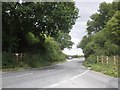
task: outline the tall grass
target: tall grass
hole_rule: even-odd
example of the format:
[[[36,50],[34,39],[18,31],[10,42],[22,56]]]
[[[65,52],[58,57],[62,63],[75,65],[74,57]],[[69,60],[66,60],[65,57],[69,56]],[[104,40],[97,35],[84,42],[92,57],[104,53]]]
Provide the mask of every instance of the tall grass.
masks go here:
[[[119,76],[120,78],[119,71],[120,73],[119,68],[118,59],[117,61],[116,59],[117,63],[115,67],[113,56],[109,57],[109,62],[107,65],[106,60],[104,57],[104,62],[103,63],[99,62],[97,62],[97,57],[93,55],[91,56],[84,61],[83,65],[87,67],[91,67],[91,70],[94,70],[105,74],[108,75],[118,78]],[[118,58],[119,60],[119,57]]]

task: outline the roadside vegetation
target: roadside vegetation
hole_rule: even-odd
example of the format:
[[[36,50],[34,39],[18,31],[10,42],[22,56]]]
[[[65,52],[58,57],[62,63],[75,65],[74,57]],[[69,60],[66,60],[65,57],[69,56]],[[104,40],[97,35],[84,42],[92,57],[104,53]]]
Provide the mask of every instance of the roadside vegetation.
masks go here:
[[[85,56],[83,55],[66,55],[66,58],[70,58],[68,57],[75,58],[80,58]]]
[[[97,56],[94,56],[94,61],[93,58],[89,57],[89,61],[85,61],[83,64],[84,66],[89,67],[90,67],[91,70],[94,70],[105,74],[108,75],[115,77],[120,77],[118,73],[119,72],[120,72],[119,68],[120,68],[118,65],[119,65],[118,62],[119,64],[118,59],[119,57],[120,59],[120,57],[117,56],[109,56],[108,59],[106,57],[108,56],[98,56],[103,58],[99,58],[97,62],[96,59],[97,61]],[[113,58],[115,57],[115,59]]]
[[[2,47],[3,45],[2,52],[2,69],[20,68],[37,67],[42,67],[44,66],[53,64],[57,62],[62,62],[66,60],[66,55],[61,52],[65,48],[72,48],[70,47],[74,44],[73,43],[69,34],[70,31],[75,22],[78,17],[78,10],[75,6],[74,2],[67,3],[69,2],[24,2],[20,3],[16,2],[3,2],[2,5],[2,27],[3,31],[2,38]],[[13,53],[23,53],[24,55],[20,60],[16,60],[13,55]]]
[[[120,36],[119,38],[120,32],[120,2],[118,2],[108,3],[104,2],[100,4],[98,12],[94,13],[96,14],[91,15],[90,19],[87,23],[87,35],[84,36],[82,40],[78,45],[78,48],[82,48],[86,59],[84,63],[85,66],[91,67],[91,69],[104,73],[108,75],[115,76],[113,77],[118,77],[118,66],[120,66],[118,62],[118,64],[117,69],[115,69],[113,64],[114,62],[113,58],[111,64],[111,65],[106,66],[108,65],[101,63],[97,63],[97,59],[96,56],[109,56],[107,57],[115,56],[119,56],[120,54]],[[120,58],[116,59],[119,60],[119,59]]]

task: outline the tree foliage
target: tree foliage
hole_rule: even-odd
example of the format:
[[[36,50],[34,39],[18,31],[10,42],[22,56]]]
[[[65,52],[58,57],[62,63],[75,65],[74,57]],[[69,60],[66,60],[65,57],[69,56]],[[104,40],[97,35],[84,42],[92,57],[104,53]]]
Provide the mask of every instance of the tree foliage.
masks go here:
[[[56,38],[59,32],[64,33],[69,33],[72,27],[75,23],[76,18],[77,20],[78,14],[78,10],[75,6],[74,2],[69,2],[71,3],[65,2],[46,2],[48,3],[40,2],[24,2],[20,4],[21,3],[15,2],[3,2],[2,12],[3,16],[2,18],[3,26],[3,51],[20,52],[24,52],[25,50],[29,45],[29,41],[27,36],[31,36],[27,34],[33,34],[33,35],[35,39],[33,40],[39,39],[39,43],[41,43],[45,41],[45,36],[49,36],[55,38]]]
[[[32,67],[38,67],[46,65],[50,65],[52,63],[65,60],[65,56],[62,52],[62,49],[66,48],[70,48],[72,46],[73,42],[71,42],[71,38],[69,34],[70,31],[75,23],[75,22],[78,17],[78,10],[76,7],[74,2],[26,2],[25,1],[21,3],[15,2],[3,2],[2,5],[2,28],[3,32],[2,37],[2,42],[3,50],[2,48],[3,54],[3,68],[9,68],[16,67],[18,63],[16,65],[16,62],[12,62],[12,59],[11,54],[14,53],[24,53],[27,55],[23,58],[25,59],[22,63]],[[7,63],[11,62],[10,63],[10,64]],[[16,66],[13,65],[15,64]]]
[[[103,2],[102,4],[101,2],[98,12],[100,13],[97,13],[93,14],[90,18],[92,19],[88,21],[87,26],[88,24],[87,29],[88,35],[84,36],[82,40],[78,45],[78,47],[82,48],[85,55],[85,58],[91,58],[91,56],[102,55],[106,55],[110,56],[115,55],[120,55],[120,46],[119,41],[120,43],[120,36],[119,38],[120,32],[120,10],[118,5],[120,5],[120,2],[107,3]],[[89,39],[90,38],[92,39]]]
[[[73,43],[74,44],[71,40],[71,36],[67,33],[61,33],[61,31],[58,35],[58,37],[54,39],[59,43],[59,45],[63,51],[64,48],[72,48]]]
[[[111,18],[115,13],[117,11],[120,9],[119,6],[120,6],[120,2],[117,2],[109,3],[104,2],[100,4],[98,12],[92,15],[91,15],[90,19],[92,20],[88,20],[87,25],[88,26],[87,29],[88,34],[90,35],[95,33],[98,32],[104,28],[108,20],[112,19]]]

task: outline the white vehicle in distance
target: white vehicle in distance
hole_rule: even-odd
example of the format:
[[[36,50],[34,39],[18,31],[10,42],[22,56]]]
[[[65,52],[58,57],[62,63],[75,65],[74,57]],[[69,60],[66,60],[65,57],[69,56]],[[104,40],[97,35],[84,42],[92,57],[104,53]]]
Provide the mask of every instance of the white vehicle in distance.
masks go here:
[[[68,59],[72,59],[71,55],[70,57],[69,55]]]

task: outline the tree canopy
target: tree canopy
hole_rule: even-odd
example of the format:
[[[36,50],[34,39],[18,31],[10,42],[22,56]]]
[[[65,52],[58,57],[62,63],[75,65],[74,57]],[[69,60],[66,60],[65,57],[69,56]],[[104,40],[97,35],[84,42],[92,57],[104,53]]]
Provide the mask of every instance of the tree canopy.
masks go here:
[[[98,13],[93,14],[90,18],[92,19],[87,22],[88,27],[87,25],[87,30],[88,34],[87,35],[83,37],[82,41],[78,44],[78,47],[82,48],[85,55],[85,58],[89,58],[92,54],[92,56],[101,55],[106,55],[110,56],[115,55],[120,55],[120,46],[119,41],[120,43],[120,36],[119,38],[120,32],[120,10],[119,5],[120,7],[120,2],[107,3],[103,2],[104,3],[101,3],[99,8]]]
[[[100,4],[98,12],[92,15],[91,15],[90,19],[92,20],[88,20],[87,25],[87,31],[89,35],[93,34],[97,32],[98,32],[104,28],[108,20],[110,20],[115,13],[116,11],[120,10],[119,5],[120,7],[120,2],[115,2],[111,3],[113,4],[104,2]]]
[[[59,39],[63,39],[66,34],[68,37],[64,43],[67,41],[69,42],[64,45],[65,46],[61,45],[61,48],[70,47],[68,46],[73,44],[72,43],[68,41],[71,39],[69,35],[68,35],[72,27],[75,23],[75,22],[78,17],[78,10],[75,6],[75,3],[73,2],[67,3],[69,2],[46,2],[48,3],[42,2],[24,2],[20,3],[16,2],[3,2],[2,5],[2,11],[3,33],[3,51],[16,52],[23,52],[28,51],[30,47],[35,45],[42,46],[42,44],[45,40],[46,35],[48,37],[59,38],[56,40],[59,42],[61,42],[61,40],[57,40]],[[61,33],[63,37],[61,38],[58,37],[61,37]]]
[[[17,2],[3,2],[2,5],[2,32],[3,30],[2,37],[2,45],[3,49],[1,50],[3,51],[2,58],[3,56],[2,68],[29,67],[42,67],[46,65],[50,65],[56,62],[62,62],[66,60],[66,56],[62,51],[62,49],[66,48],[70,48],[73,44],[71,40],[71,36],[69,34],[70,31],[75,23],[75,22],[78,17],[78,10],[74,2],[36,2],[40,0],[35,0],[35,2],[24,2],[27,0],[25,0],[21,3]],[[20,60],[15,60],[15,56],[13,54],[16,53],[22,53],[24,54]]]

